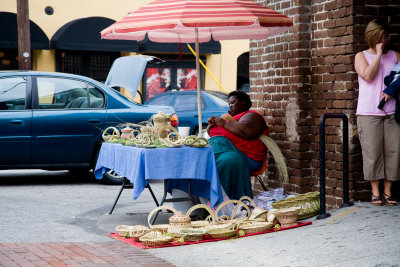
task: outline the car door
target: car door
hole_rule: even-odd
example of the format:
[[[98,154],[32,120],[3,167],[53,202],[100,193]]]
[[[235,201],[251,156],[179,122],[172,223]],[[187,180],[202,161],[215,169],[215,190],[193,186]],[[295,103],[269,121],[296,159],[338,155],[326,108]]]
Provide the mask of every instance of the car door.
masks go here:
[[[92,86],[84,81],[62,77],[37,77],[34,82],[36,90],[36,97],[32,121],[32,154],[33,162],[37,164],[70,164],[83,167],[89,165],[94,148],[104,126],[106,121],[105,96],[101,90]],[[96,92],[96,94],[90,93],[91,91]],[[100,104],[97,100],[101,100]]]
[[[10,165],[29,164],[31,159],[31,123],[32,111],[30,108],[30,87],[28,86],[30,83],[30,78],[25,76],[0,77],[0,165]]]
[[[198,122],[197,99],[197,93],[188,93],[182,92],[184,93],[178,93],[175,99],[173,106],[175,110],[178,115],[179,121],[179,126],[186,127],[190,127],[192,132],[198,126]],[[205,104],[202,100],[202,109],[205,110]],[[204,122],[204,117],[203,120]]]

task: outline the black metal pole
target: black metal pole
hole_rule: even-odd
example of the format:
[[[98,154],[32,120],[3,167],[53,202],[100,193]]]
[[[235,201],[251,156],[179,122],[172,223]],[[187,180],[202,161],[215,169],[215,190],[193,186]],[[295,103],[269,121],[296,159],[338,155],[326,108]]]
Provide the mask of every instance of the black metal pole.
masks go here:
[[[323,219],[328,217],[331,215],[328,213],[326,213],[326,208],[325,187],[325,122],[326,114],[322,114],[320,118],[319,129],[320,138],[319,142],[320,148],[319,155],[320,177],[320,214],[315,218],[318,219]]]
[[[349,189],[348,166],[348,119],[346,115],[342,113],[327,113],[321,115],[320,120],[319,128],[320,134],[320,151],[319,155],[320,165],[320,215],[317,216],[317,219],[321,219],[329,217],[330,213],[326,213],[326,208],[325,185],[325,118],[341,118],[343,121],[343,141],[342,139],[343,149],[342,153],[343,157],[342,159],[343,183],[343,204],[339,207],[346,207],[354,205],[349,200]]]
[[[348,207],[353,205],[354,204],[349,201],[349,185],[348,164],[348,119],[346,115],[344,114],[340,114],[343,116],[341,116],[343,120],[343,149],[342,153],[343,157],[343,202],[341,206],[339,207]]]

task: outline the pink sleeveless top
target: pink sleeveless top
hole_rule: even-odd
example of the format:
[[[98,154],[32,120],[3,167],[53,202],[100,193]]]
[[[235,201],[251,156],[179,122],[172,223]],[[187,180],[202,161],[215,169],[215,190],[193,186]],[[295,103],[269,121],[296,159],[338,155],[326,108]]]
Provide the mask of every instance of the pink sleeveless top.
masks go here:
[[[216,126],[211,128],[209,132],[210,137],[217,136],[223,136],[230,140],[234,146],[240,150],[248,157],[256,161],[260,161],[264,159],[266,152],[267,154],[267,149],[263,143],[259,138],[252,140],[246,140],[239,137],[231,133],[231,132],[220,126]],[[240,121],[240,118],[244,115],[251,112],[261,115],[255,111],[250,110],[238,114],[232,117],[237,121]],[[269,134],[268,128],[262,133],[268,136]]]
[[[359,88],[359,92],[357,108],[356,115],[363,115],[384,116],[394,114],[395,110],[395,99],[390,99],[384,106],[383,111],[377,108],[381,99],[382,92],[386,87],[384,83],[384,77],[390,74],[391,69],[397,62],[397,57],[395,51],[389,50],[386,54],[382,54],[380,65],[373,81],[369,82],[366,81],[359,76],[358,75]],[[365,50],[363,52],[368,63],[371,64],[376,55],[370,53]]]

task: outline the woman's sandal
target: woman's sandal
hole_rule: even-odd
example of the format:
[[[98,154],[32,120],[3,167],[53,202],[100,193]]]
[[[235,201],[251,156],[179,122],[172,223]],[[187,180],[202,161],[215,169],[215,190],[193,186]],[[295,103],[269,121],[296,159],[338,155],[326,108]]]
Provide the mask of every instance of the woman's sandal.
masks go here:
[[[376,206],[382,206],[384,203],[384,201],[383,201],[381,196],[376,196],[372,194],[371,197],[371,203]]]
[[[397,205],[397,201],[395,200],[390,196],[389,196],[384,193],[383,193],[382,197],[384,201],[385,204],[391,206]]]

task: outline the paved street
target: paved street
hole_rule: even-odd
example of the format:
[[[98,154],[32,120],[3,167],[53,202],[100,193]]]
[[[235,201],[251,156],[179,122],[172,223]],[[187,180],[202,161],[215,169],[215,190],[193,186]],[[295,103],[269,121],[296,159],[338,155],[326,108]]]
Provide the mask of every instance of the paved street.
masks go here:
[[[329,211],[332,216],[321,221],[311,217],[305,221],[312,221],[312,225],[285,231],[232,240],[177,247],[144,250],[135,248],[105,236],[121,224],[146,224],[148,214],[155,206],[148,191],[144,191],[137,201],[132,201],[132,189],[125,189],[113,214],[108,214],[119,188],[118,186],[106,186],[89,179],[82,179],[67,172],[19,171],[0,171],[0,211],[2,215],[0,222],[1,233],[0,238],[0,266],[26,266],[65,266],[69,264],[76,266],[167,266],[171,265],[182,266],[293,266],[400,266],[400,206],[391,207],[387,206],[376,207],[368,203],[355,203],[355,206]],[[162,183],[151,185],[157,196],[161,197]],[[166,222],[166,216],[162,216],[156,223]]]

